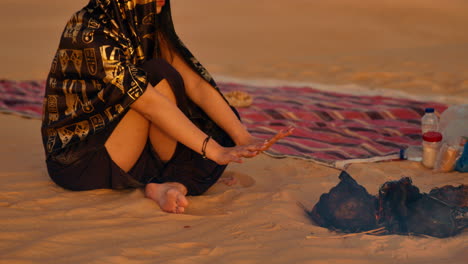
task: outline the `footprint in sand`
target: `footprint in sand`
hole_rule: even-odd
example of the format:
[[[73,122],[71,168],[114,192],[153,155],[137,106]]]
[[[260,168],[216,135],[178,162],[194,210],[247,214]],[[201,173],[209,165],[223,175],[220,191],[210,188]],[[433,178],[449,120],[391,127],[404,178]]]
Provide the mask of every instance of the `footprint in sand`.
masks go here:
[[[216,193],[218,189],[222,189],[219,187],[227,187],[225,186],[229,187],[223,189],[228,189],[232,187],[237,188],[247,188],[252,186],[255,184],[255,180],[251,177],[246,174],[230,171],[226,171],[219,180],[218,183],[213,186],[207,191],[207,195],[208,194]],[[230,182],[231,182],[234,180],[236,182],[232,185],[228,184],[225,183]]]
[[[226,171],[217,183],[210,188],[207,192],[200,196],[189,197],[189,202],[190,204],[185,213],[189,215],[219,215],[228,214],[232,203],[241,196],[245,189],[251,187],[256,183],[253,178],[246,174],[230,171]],[[232,178],[235,178],[236,183],[230,186],[222,182],[232,182]]]

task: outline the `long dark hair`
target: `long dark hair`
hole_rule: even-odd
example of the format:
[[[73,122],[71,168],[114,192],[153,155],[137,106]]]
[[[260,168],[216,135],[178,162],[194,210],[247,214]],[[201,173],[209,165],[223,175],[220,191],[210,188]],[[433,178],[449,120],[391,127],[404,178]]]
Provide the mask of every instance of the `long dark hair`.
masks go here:
[[[164,58],[172,62],[174,53],[178,49],[179,39],[175,31],[175,30],[172,18],[170,0],[166,0],[165,4],[162,8],[161,12],[158,14],[156,14],[156,19],[155,23],[156,29],[156,40],[159,45],[155,45],[154,55],[158,57],[162,57],[163,55],[161,50],[161,46],[166,46],[168,49],[170,58]]]

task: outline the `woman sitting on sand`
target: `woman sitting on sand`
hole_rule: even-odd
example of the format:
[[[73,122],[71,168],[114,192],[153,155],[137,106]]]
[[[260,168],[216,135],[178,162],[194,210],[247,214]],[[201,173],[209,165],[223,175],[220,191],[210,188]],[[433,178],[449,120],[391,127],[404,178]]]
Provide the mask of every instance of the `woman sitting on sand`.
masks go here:
[[[151,198],[166,212],[183,213],[188,204],[185,196],[202,194],[219,179],[227,164],[231,162],[241,162],[241,158],[250,158],[267,149],[278,140],[290,134],[291,130],[281,132],[267,142],[254,139],[239,121],[236,111],[228,105],[210,75],[178,38],[173,27],[169,0],[90,0],[89,4],[73,16],[65,28],[47,80],[42,131],[49,175],[59,185],[70,190],[88,190],[104,188],[118,189],[144,187],[146,197]]]

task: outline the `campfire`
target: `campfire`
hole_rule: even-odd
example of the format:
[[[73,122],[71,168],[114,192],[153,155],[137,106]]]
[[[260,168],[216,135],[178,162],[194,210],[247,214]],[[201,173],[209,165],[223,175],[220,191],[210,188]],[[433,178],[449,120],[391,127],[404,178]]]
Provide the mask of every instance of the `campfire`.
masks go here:
[[[360,185],[347,173],[343,171],[339,176],[340,182],[327,193],[321,195],[319,202],[315,205],[311,211],[305,211],[317,225],[346,233],[365,233],[379,235],[389,234],[412,235],[425,235],[442,238],[456,235],[468,226],[468,186],[462,185],[457,187],[447,186],[432,189],[428,194],[420,192],[418,188],[412,184],[412,179],[404,177],[397,181],[386,182],[380,188],[377,196],[370,195],[364,187]]]

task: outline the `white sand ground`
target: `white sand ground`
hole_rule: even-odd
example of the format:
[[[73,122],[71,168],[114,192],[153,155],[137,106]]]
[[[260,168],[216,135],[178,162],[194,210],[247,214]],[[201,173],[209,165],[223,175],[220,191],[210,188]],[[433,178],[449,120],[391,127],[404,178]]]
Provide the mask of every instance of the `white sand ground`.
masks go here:
[[[466,263],[468,233],[447,239],[394,236],[359,236],[335,239],[336,234],[312,224],[297,205],[298,201],[311,208],[322,194],[338,183],[339,171],[312,163],[293,159],[276,160],[263,155],[255,159],[230,166],[225,175],[239,178],[239,184],[232,187],[217,184],[204,196],[190,198],[190,206],[185,215],[171,215],[162,212],[138,190],[122,191],[101,190],[85,192],[69,192],[54,185],[47,176],[39,131],[41,121],[0,114],[0,263],[306,263]],[[277,79],[294,82],[312,82],[349,85],[334,87],[346,92],[349,86],[358,85],[374,90],[384,88],[390,94],[403,91],[414,96],[430,95],[444,102],[468,102],[468,35],[465,28],[468,23],[468,2],[460,0],[434,1],[422,0],[364,1],[339,0],[319,1],[297,0],[286,1],[208,0],[173,0],[174,18],[179,35],[213,74],[246,79]],[[85,4],[84,0],[56,0],[26,1],[2,0],[0,11],[0,78],[23,79],[44,79],[65,22],[73,12]],[[351,165],[347,171],[374,195],[383,182],[409,175],[422,191],[447,184],[468,184],[467,173],[434,173],[421,167],[418,163],[407,161]],[[322,239],[305,239],[312,233]]]

